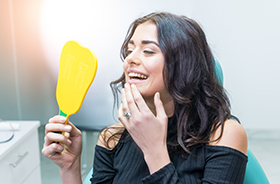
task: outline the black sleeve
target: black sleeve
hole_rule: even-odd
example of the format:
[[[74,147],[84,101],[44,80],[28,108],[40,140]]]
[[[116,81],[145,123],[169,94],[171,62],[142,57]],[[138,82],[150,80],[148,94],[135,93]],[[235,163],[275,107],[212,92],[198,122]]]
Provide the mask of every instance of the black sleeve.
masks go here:
[[[171,162],[156,172],[151,175],[149,175],[146,177],[142,179],[142,183],[145,184],[177,184],[181,184],[181,183],[178,176],[175,168],[172,162]]]
[[[209,184],[243,184],[245,174],[246,166],[248,160],[247,156],[237,150],[228,147],[218,146],[208,146],[207,152],[205,156],[205,160],[204,171],[201,178],[196,178],[196,183]],[[190,177],[186,175],[191,175],[194,173],[181,173],[181,179],[178,175],[177,171],[174,166],[173,163],[169,163],[169,164],[162,168],[158,171],[142,179],[142,184],[155,184],[159,183],[164,184],[181,184],[181,182],[187,180],[185,179]],[[192,164],[198,163],[200,162],[192,162]],[[193,165],[189,167],[197,168]],[[194,170],[191,172],[195,172]]]
[[[100,184],[98,183],[107,184],[112,183],[113,179],[115,175],[115,171],[113,167],[113,163],[114,151],[112,150],[108,150],[105,148],[101,147],[97,145],[95,148],[94,162],[93,169],[94,171],[91,179],[92,184]]]
[[[209,146],[208,152],[206,159],[206,163],[204,172],[204,176],[202,180],[202,183],[209,184],[243,184],[244,179],[245,175],[246,166],[248,159],[246,155],[242,153],[237,150],[229,148],[230,147],[216,146]]]

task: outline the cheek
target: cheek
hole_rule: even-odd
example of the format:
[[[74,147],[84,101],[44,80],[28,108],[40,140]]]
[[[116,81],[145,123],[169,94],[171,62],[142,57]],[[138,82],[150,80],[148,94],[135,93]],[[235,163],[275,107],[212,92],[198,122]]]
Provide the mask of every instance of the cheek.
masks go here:
[[[126,61],[124,61],[123,65],[123,69],[125,76],[125,81],[127,81],[127,75],[126,70],[127,72],[128,65]]]
[[[129,66],[129,65],[125,60],[123,63],[123,68],[124,72],[126,72]]]
[[[164,80],[162,72],[163,71],[163,67],[162,67],[158,65],[157,67],[153,68],[153,70],[151,70],[151,74],[152,74],[151,76],[153,85],[158,89],[161,90],[166,87],[164,85]]]
[[[125,72],[126,68],[127,70],[128,64],[124,59],[123,64],[123,68]]]
[[[150,66],[146,68],[149,68],[149,73],[153,75],[153,77],[157,80],[163,80],[163,65],[162,63],[158,63],[156,64],[148,65]]]

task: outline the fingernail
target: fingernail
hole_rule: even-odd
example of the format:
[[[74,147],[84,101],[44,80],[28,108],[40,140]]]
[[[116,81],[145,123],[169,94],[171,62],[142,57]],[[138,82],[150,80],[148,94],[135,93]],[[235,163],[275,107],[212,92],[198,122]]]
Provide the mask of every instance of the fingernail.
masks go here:
[[[72,142],[70,139],[67,139],[67,145],[70,145]]]
[[[70,132],[71,128],[71,126],[70,125],[66,125],[64,128],[65,133],[66,132]]]
[[[63,123],[66,121],[66,118],[63,116],[60,116],[59,120],[62,124]]]
[[[129,84],[127,83],[126,82],[124,86],[125,88],[129,87]]]
[[[135,89],[137,87],[135,86],[137,85],[133,84],[130,86]]]
[[[156,94],[158,99],[160,99],[160,93],[158,91]]]

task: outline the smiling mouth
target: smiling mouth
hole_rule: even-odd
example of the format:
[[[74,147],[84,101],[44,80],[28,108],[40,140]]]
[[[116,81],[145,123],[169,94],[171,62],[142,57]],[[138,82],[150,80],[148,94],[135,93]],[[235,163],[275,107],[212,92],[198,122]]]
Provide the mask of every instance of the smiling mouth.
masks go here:
[[[129,78],[131,79],[144,80],[148,78],[148,76],[142,74],[131,72],[132,73],[128,73]]]

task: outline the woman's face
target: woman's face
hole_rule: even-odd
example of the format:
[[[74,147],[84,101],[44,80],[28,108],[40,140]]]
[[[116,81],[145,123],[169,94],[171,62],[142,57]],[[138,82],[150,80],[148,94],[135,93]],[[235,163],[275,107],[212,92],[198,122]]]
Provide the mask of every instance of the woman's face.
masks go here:
[[[135,84],[138,88],[140,92],[145,100],[153,99],[153,97],[156,92],[160,92],[162,100],[164,96],[169,96],[166,88],[164,84],[163,75],[162,73],[164,65],[164,56],[159,47],[158,40],[157,32],[157,28],[155,24],[150,22],[145,22],[137,27],[131,39],[128,44],[128,55],[125,59],[123,66],[125,74],[126,82],[130,84]]]

